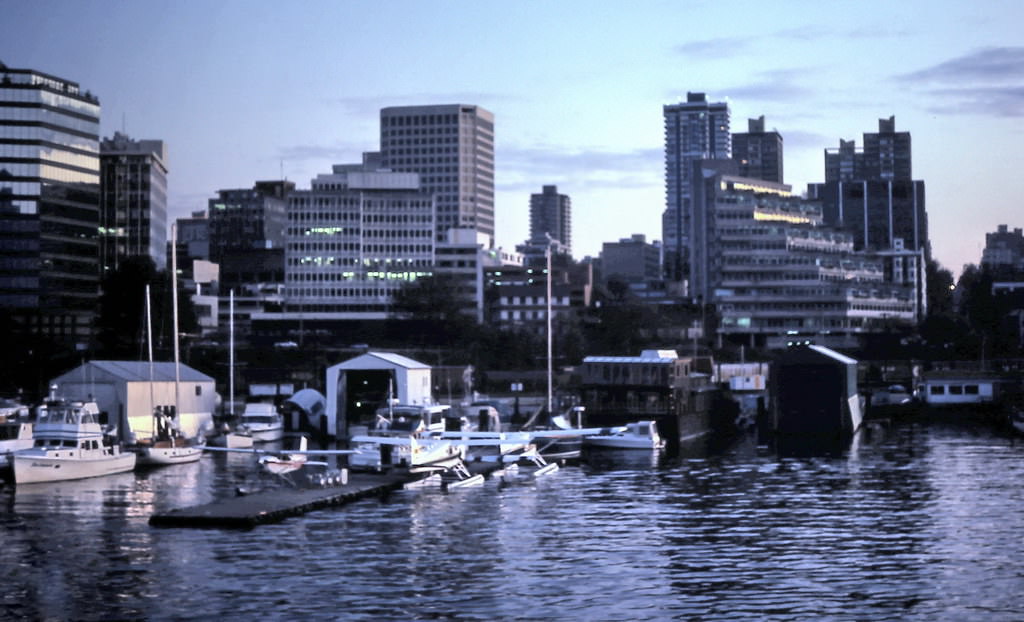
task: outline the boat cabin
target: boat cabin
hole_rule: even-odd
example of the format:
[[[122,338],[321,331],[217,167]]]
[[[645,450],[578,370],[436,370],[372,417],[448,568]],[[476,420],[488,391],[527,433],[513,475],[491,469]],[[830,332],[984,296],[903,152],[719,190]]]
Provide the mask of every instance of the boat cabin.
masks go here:
[[[966,371],[940,371],[927,374],[918,384],[918,394],[921,400],[930,406],[987,405],[995,404],[1014,388],[1014,381],[1006,376]]]

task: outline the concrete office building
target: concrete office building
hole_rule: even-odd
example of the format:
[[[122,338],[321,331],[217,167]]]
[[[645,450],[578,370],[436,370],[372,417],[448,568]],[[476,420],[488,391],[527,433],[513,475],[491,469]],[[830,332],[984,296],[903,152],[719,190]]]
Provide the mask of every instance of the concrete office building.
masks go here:
[[[492,113],[476,105],[453,104],[393,107],[383,108],[380,113],[380,165],[395,172],[418,172],[422,191],[433,196],[436,206],[435,241],[444,242],[450,228],[470,228],[494,238],[495,230],[494,195],[494,117]]]
[[[659,242],[648,243],[644,234],[635,234],[628,238],[624,238],[617,241],[603,243],[599,263],[601,276],[600,280],[606,284],[615,280],[620,280],[628,286],[632,295],[645,299],[659,299],[665,296],[662,266],[662,248]]]
[[[693,223],[691,217],[691,177],[693,173],[693,162],[708,159],[728,159],[731,155],[729,106],[724,102],[708,103],[704,93],[688,93],[686,102],[664,106],[666,207],[662,220],[662,239],[665,251],[666,279],[679,283],[688,277],[690,261],[690,248]]]
[[[864,133],[864,150],[857,150],[855,142],[842,140],[838,149],[825,149],[825,182],[808,184],[808,197],[821,201],[826,224],[848,228],[853,233],[856,248],[882,250],[895,248],[897,239],[902,239],[905,249],[925,251],[926,258],[930,256],[924,182],[912,179],[911,156],[911,141],[909,132],[896,132],[894,117],[879,120],[879,133]]]
[[[100,189],[101,204],[99,237],[100,243],[100,264],[104,275],[118,268],[120,261],[133,256],[147,256],[152,258],[158,270],[166,269],[166,247],[168,236],[167,205],[167,155],[165,143],[160,140],[136,140],[116,131],[112,138],[104,139],[100,145],[101,184]]]
[[[335,165],[331,174],[323,174],[312,180],[310,190],[295,190],[288,195],[288,223],[285,236],[285,314],[294,320],[301,316],[304,321],[357,319],[378,320],[389,317],[392,294],[404,284],[431,273],[434,260],[436,222],[433,198],[421,190],[418,174],[377,170],[361,165]]]
[[[0,63],[0,246],[4,251],[0,259],[0,309],[11,315],[22,329],[85,346],[89,338],[99,294],[100,159],[99,138],[100,105],[97,98],[74,82],[29,69],[14,69]]]
[[[920,315],[918,283],[909,282],[903,269],[898,275],[892,268],[892,256],[888,260],[875,253],[855,251],[853,235],[840,229],[826,226],[819,203],[791,195],[788,186],[722,174],[712,169],[703,170],[703,183],[694,186],[694,200],[707,225],[702,242],[707,261],[694,283],[699,295],[714,304],[720,315],[719,338],[754,347],[780,348],[796,342],[808,342],[837,347],[859,346],[864,335],[881,332],[896,324],[911,326]]]
[[[780,183],[784,183],[783,150],[783,138],[776,130],[765,131],[764,115],[756,119],[748,119],[748,133],[732,133],[732,158],[738,162],[739,176]]]
[[[530,194],[530,241],[535,242],[546,239],[545,234],[549,235],[551,239],[559,241],[570,255],[572,238],[571,200],[568,195],[558,193],[556,185],[544,185],[541,193]]]
[[[230,252],[275,249],[283,248],[286,223],[287,194],[295,189],[295,183],[288,181],[260,181],[249,189],[219,189],[217,198],[208,199],[210,247],[210,259],[219,264]]]

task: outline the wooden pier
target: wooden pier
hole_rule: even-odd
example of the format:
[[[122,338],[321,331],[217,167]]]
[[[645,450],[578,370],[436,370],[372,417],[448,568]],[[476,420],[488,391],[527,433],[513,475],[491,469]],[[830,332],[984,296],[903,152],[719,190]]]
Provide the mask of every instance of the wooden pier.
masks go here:
[[[258,525],[280,521],[289,517],[332,506],[339,506],[353,501],[370,497],[383,497],[390,493],[418,480],[421,476],[408,474],[402,470],[383,474],[369,473],[350,473],[345,484],[308,488],[281,487],[223,499],[202,505],[177,509],[151,515],[149,525],[165,527],[203,527],[252,528]],[[471,473],[487,475],[498,469],[499,464],[474,462],[466,465]]]

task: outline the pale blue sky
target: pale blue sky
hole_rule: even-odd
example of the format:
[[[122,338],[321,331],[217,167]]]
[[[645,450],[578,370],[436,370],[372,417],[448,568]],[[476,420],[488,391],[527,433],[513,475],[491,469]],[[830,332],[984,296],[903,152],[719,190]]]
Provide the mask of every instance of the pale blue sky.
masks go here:
[[[175,218],[203,208],[217,190],[285,176],[302,187],[334,163],[358,161],[361,152],[378,149],[378,109],[393,105],[451,103],[479,104],[496,114],[497,243],[510,248],[528,236],[528,195],[551,183],[573,198],[574,255],[597,255],[602,243],[638,233],[660,240],[660,217],[664,208],[662,107],[696,90],[730,103],[733,131],[745,131],[747,118],[762,116],[785,137],[785,179],[798,191],[823,178],[823,150],[877,130],[877,119],[895,115],[897,129],[912,133],[914,178],[925,180],[934,256],[957,274],[964,263],[978,263],[986,234],[1002,223],[1024,228],[1024,184],[1018,145],[1024,138],[1024,2],[767,2],[717,1],[549,2],[335,1],[265,2],[0,0],[0,62],[72,79],[101,98],[103,136],[124,128],[132,137],[164,139],[169,147],[169,205]]]

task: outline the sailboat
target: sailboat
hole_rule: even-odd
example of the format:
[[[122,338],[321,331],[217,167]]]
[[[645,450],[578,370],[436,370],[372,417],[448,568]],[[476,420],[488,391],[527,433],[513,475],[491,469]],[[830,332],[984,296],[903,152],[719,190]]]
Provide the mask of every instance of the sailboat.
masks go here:
[[[136,444],[133,448],[138,455],[138,464],[153,466],[176,464],[199,461],[205,443],[202,434],[192,438],[186,438],[181,434],[175,421],[179,411],[180,367],[178,341],[178,330],[176,241],[172,224],[172,295],[173,315],[175,378],[174,406],[156,406],[153,394],[153,361],[152,338],[149,286],[146,286],[147,332],[148,337],[150,405],[153,419],[152,438]]]

